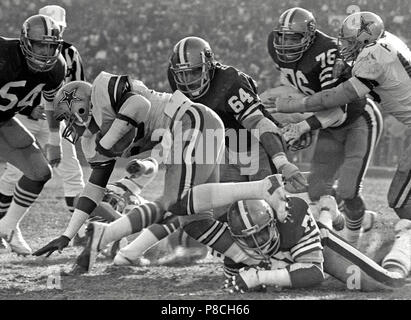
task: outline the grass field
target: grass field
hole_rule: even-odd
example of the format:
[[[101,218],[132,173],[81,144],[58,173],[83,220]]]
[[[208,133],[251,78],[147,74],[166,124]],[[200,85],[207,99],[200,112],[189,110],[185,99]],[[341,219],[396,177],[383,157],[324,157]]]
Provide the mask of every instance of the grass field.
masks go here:
[[[47,285],[51,275],[60,275],[60,271],[69,271],[81,249],[77,247],[68,247],[60,254],[53,254],[50,258],[20,257],[10,253],[0,254],[0,299],[151,299],[155,300],[172,299],[200,299],[204,300],[237,299],[250,299],[254,300],[277,299],[409,299],[411,295],[411,286],[406,286],[395,291],[366,293],[348,291],[345,285],[329,277],[320,287],[308,290],[279,290],[269,288],[266,293],[249,293],[242,295],[230,295],[222,290],[223,278],[221,265],[215,260],[182,267],[166,267],[162,266],[117,268],[112,266],[110,260],[99,258],[92,272],[82,276],[64,276],[50,283],[60,285],[60,288],[51,288]],[[60,180],[56,178],[48,183],[40,197],[24,220],[21,226],[25,238],[34,251],[62,233],[69,219],[69,215],[65,207]],[[379,252],[372,239],[393,240],[393,225],[397,219],[392,210],[387,208],[386,195],[390,180],[386,178],[374,178],[368,177],[365,182],[364,195],[369,208],[379,213],[376,227],[363,238],[361,250],[368,253],[372,258]],[[144,195],[149,199],[153,199],[163,187],[163,177],[161,173],[155,181],[145,190]],[[113,178],[121,177],[121,169],[116,168]],[[90,170],[85,169],[86,176]]]

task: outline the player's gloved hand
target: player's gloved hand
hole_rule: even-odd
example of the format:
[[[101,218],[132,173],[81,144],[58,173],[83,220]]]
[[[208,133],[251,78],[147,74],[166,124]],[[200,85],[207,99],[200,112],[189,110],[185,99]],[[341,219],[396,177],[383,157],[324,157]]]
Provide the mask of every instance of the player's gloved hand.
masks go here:
[[[305,112],[306,112],[305,107],[304,98],[299,98],[287,97],[283,98],[281,97],[277,97],[275,101],[275,108],[276,112],[286,113]]]
[[[285,127],[281,128],[281,130],[283,137],[287,144],[287,145],[292,146],[296,144],[299,140],[301,136],[308,132],[311,129],[307,121],[302,121],[298,123],[291,123],[286,125]]]
[[[30,115],[30,118],[36,120],[44,120],[46,119],[46,115],[44,110],[44,106],[43,105],[39,105],[34,108],[33,109]]]
[[[297,166],[289,162],[288,162],[279,169],[285,180],[284,186],[286,191],[290,193],[302,193],[307,191],[308,185],[306,178],[302,174]]]
[[[272,160],[279,173],[281,173],[283,177],[285,182],[284,184],[285,190],[291,193],[299,193],[306,192],[308,185],[305,177],[301,173],[297,166],[289,162],[284,153],[282,152],[274,155]]]
[[[60,254],[61,252],[64,248],[68,246],[70,239],[63,235],[55,239],[50,242],[45,246],[34,252],[32,255],[36,256],[40,256],[45,254],[47,253],[46,257],[49,257],[53,252],[57,250],[58,250]]]
[[[230,279],[226,279],[225,284],[225,289],[231,293],[244,293],[248,291],[266,291],[266,285],[260,283],[258,275],[259,268],[255,267],[240,270],[239,274],[234,276]]]
[[[268,176],[262,180],[262,189],[260,194],[262,194],[264,199],[275,211],[277,219],[281,223],[285,222],[289,216],[288,200],[286,195],[283,181],[283,177],[279,174],[273,174],[275,175]]]
[[[52,167],[56,167],[60,164],[61,160],[62,153],[60,145],[54,145],[48,144],[46,145],[46,149],[47,159],[48,161]]]

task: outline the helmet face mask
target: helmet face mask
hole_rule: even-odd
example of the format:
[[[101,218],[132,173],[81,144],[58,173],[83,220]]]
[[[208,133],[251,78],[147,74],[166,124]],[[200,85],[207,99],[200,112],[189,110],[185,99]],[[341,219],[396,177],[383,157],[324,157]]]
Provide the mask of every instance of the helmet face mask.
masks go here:
[[[45,72],[51,70],[57,61],[61,51],[63,42],[59,28],[53,19],[49,17],[41,15],[36,15],[29,18],[23,23],[20,39],[20,46],[24,56],[25,56],[27,64],[32,71],[37,72]]]
[[[179,41],[174,48],[173,53],[170,59],[170,69],[178,89],[192,99],[197,99],[206,94],[210,86],[214,68],[214,56],[208,43],[203,39],[196,37],[188,37]]]
[[[354,62],[364,47],[379,40],[384,34],[384,25],[382,19],[377,15],[371,12],[357,12],[346,17],[341,26],[338,41],[339,52],[343,60],[351,64]]]
[[[273,211],[269,205],[264,200],[247,200],[237,202],[231,206],[228,212],[228,223],[230,232],[233,238],[246,254],[255,259],[260,260],[269,260],[271,256],[278,251],[280,243],[280,237]]]
[[[274,29],[274,36],[273,45],[280,61],[286,63],[291,63],[296,62],[301,59],[305,51],[309,49],[314,40],[316,28],[316,22],[311,12],[301,8],[291,8],[293,9],[286,10],[280,17],[278,25],[276,29]]]

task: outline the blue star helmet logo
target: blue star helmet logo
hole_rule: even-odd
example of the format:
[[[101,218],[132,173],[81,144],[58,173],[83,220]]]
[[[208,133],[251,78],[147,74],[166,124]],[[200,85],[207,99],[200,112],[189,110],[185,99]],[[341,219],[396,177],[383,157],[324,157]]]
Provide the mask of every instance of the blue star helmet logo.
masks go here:
[[[372,31],[370,29],[370,25],[374,24],[373,23],[372,21],[365,21],[365,19],[362,15],[360,19],[361,26],[360,24],[360,29],[358,31],[358,35],[356,36],[359,36],[364,32],[370,35],[372,35]]]
[[[75,95],[77,89],[73,89],[72,91],[67,91],[63,90],[63,96],[60,100],[59,103],[66,103],[69,109],[71,110],[73,101],[82,101],[82,99],[81,99]]]

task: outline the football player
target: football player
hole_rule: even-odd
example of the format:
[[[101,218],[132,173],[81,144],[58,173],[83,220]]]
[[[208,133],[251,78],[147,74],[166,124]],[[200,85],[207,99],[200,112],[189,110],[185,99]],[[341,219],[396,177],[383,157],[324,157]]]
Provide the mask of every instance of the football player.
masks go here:
[[[288,161],[285,154],[280,131],[276,124],[263,108],[257,92],[257,85],[251,77],[231,66],[224,65],[215,60],[210,44],[202,38],[191,36],[179,41],[175,46],[171,55],[168,70],[168,78],[171,89],[181,91],[194,102],[203,104],[215,111],[223,121],[226,132],[226,145],[223,162],[220,167],[220,182],[236,182],[255,181],[277,172],[281,172],[287,182],[295,185],[298,192],[303,192],[306,186],[304,178],[297,167]],[[150,246],[175,230],[166,225],[157,225],[149,228],[145,231],[116,257],[115,263],[122,264],[135,260],[142,254],[141,248]],[[214,212],[215,216],[221,219],[220,215],[225,214],[227,208],[219,208],[218,212]],[[250,161],[245,161],[250,153]],[[136,250],[131,249],[135,244]],[[147,243],[143,247],[142,243]]]
[[[298,112],[327,110],[363,98],[368,94],[372,95],[380,104],[383,111],[393,115],[397,119],[408,127],[411,125],[411,94],[409,89],[411,84],[411,52],[404,42],[394,35],[386,31],[382,19],[377,15],[371,12],[357,12],[348,16],[342,23],[339,36],[339,51],[343,59],[352,66],[351,77],[334,88],[322,91],[302,99],[282,98],[276,99],[275,104],[278,111],[283,112]],[[396,239],[391,251],[382,262],[384,267],[402,270],[403,273],[408,274],[411,268],[411,199],[409,190],[411,186],[411,148],[407,148],[401,158],[388,192],[388,204],[396,212],[400,219],[395,228],[396,234]]]
[[[63,183],[65,200],[70,212],[74,211],[73,203],[75,196],[79,194],[84,187],[83,174],[81,167],[77,158],[77,154],[74,146],[64,139],[61,144],[63,157],[59,166],[54,168],[54,172],[63,178]],[[39,106],[34,105],[26,108],[16,115],[16,118],[32,133],[43,150],[47,149],[47,144],[49,133],[48,125],[46,120],[42,111],[44,103],[43,101]],[[14,188],[16,183],[22,175],[21,171],[11,164],[7,163],[6,168],[0,179],[0,215],[6,213],[12,201]],[[80,80],[85,80],[82,62],[81,58],[76,48],[69,43],[63,40],[62,47],[62,55],[66,63],[67,69],[65,77],[65,82]],[[52,5],[42,7],[38,13],[53,18],[59,27],[62,35],[66,27],[65,12],[63,7]],[[54,124],[57,133],[60,122]],[[62,128],[64,123],[61,123]]]
[[[308,178],[308,194],[311,201],[318,201],[322,196],[331,195],[335,197],[346,217],[345,229],[343,237],[353,246],[357,246],[360,235],[361,227],[365,211],[365,205],[361,192],[363,180],[375,147],[382,132],[382,117],[375,103],[371,100],[365,98],[343,104],[331,112],[328,110],[317,113],[295,124],[290,124],[283,128],[284,139],[292,146],[305,133],[313,130],[320,129],[311,165],[311,172]],[[302,8],[295,7],[287,10],[281,14],[277,27],[269,34],[267,44],[269,53],[280,73],[283,85],[294,87],[305,96],[309,96],[319,91],[334,87],[343,81],[342,77],[334,79],[333,74],[338,55],[337,39],[330,37],[316,28],[316,21],[312,13]],[[338,184],[335,190],[333,187],[338,171]]]
[[[0,66],[2,70],[1,74],[0,105],[0,157],[16,167],[24,173],[17,183],[12,198],[11,204],[7,195],[0,195],[2,203],[7,203],[0,206],[0,214],[4,215],[0,222],[0,235],[9,245],[12,251],[22,255],[27,255],[31,253],[31,249],[23,238],[19,227],[19,223],[28,209],[38,196],[44,185],[51,177],[51,167],[32,135],[14,115],[24,109],[39,105],[41,94],[48,105],[52,103],[54,96],[63,83],[66,71],[66,65],[61,54],[62,38],[60,30],[57,24],[52,18],[42,15],[35,15],[24,21],[21,31],[20,39],[0,38],[0,49],[3,62]],[[55,150],[60,148],[60,139],[58,132],[49,136],[49,142]]]
[[[153,156],[166,164],[165,182],[163,195],[156,201],[145,203],[135,207],[126,215],[109,224],[94,222],[89,224],[90,241],[80,257],[86,257],[84,266],[88,269],[92,267],[99,251],[110,243],[137,232],[151,224],[160,221],[167,210],[184,217],[183,229],[192,237],[226,255],[235,261],[245,258],[244,254],[232,239],[225,225],[213,218],[211,210],[245,198],[261,198],[261,194],[276,210],[283,219],[287,216],[287,202],[281,176],[273,175],[255,182],[235,183],[218,183],[218,167],[223,151],[224,126],[218,116],[210,109],[201,104],[192,102],[178,90],[174,94],[160,93],[149,89],[140,81],[131,79],[127,76],[120,76],[101,72],[92,84],[81,81],[70,82],[61,89],[55,99],[55,113],[58,120],[66,119],[67,125],[63,137],[72,136],[74,142],[81,136],[82,148],[92,168],[92,172],[79,200],[70,222],[62,235],[34,253],[36,255],[50,254],[57,250],[65,248],[93,210],[102,200],[107,182],[113,170],[117,158],[122,156],[126,157],[146,151],[151,150]]]
[[[398,273],[387,271],[369,258],[343,240],[327,227],[315,221],[307,203],[299,197],[289,197],[290,218],[281,224],[276,218],[276,214],[266,202],[261,200],[254,200],[240,201],[232,205],[228,212],[228,224],[230,232],[237,243],[248,255],[260,260],[259,265],[248,267],[238,263],[234,265],[225,263],[224,267],[226,278],[224,287],[232,291],[242,292],[260,288],[267,285],[283,288],[303,288],[317,286],[324,280],[324,272],[343,282],[350,289],[369,291],[399,288],[405,284],[404,278]]]

